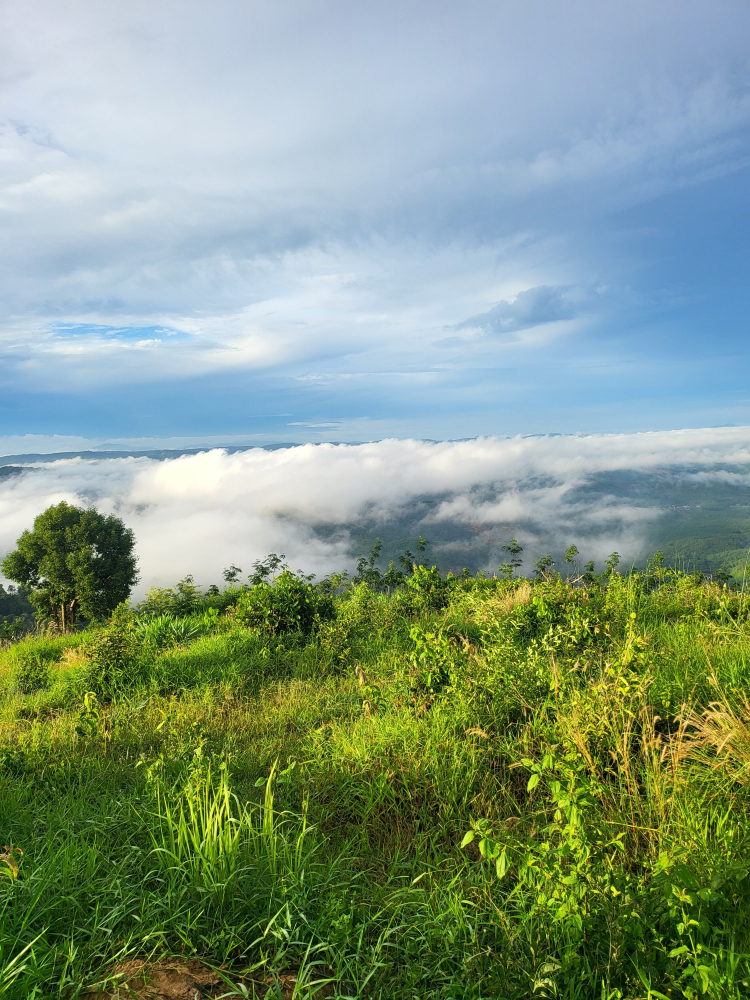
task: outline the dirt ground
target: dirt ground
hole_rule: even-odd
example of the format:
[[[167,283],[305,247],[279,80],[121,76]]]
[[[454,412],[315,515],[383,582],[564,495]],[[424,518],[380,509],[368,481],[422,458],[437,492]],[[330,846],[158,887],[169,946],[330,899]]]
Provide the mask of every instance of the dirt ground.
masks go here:
[[[103,989],[90,991],[86,996],[87,1000],[169,1000],[214,1000],[224,995],[232,996],[231,988],[218,974],[198,960],[190,959],[167,958],[152,962],[136,959],[121,962],[107,973],[110,982]],[[280,993],[282,1000],[291,1000],[297,980],[297,972],[291,971],[285,974],[258,980],[231,976],[226,976],[234,982],[244,985],[250,997],[259,1000],[276,1000]],[[332,995],[333,988],[326,985],[313,994],[321,999]]]

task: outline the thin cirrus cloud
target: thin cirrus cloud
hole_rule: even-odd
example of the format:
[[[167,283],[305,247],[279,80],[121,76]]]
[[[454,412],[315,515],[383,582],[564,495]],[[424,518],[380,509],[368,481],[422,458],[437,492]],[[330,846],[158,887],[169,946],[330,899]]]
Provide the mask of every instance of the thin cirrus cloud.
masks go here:
[[[391,439],[359,445],[312,444],[276,450],[252,449],[231,454],[221,448],[161,461],[149,457],[66,459],[36,463],[0,481],[0,557],[14,547],[15,540],[41,510],[63,500],[118,514],[136,533],[141,571],[140,593],[152,585],[168,585],[191,572],[203,585],[219,580],[222,569],[233,562],[247,568],[270,551],[285,552],[292,565],[320,575],[354,565],[350,526],[366,518],[377,527],[416,509],[426,496],[435,500],[414,527],[429,536],[436,524],[482,525],[482,534],[470,542],[450,541],[433,553],[442,566],[458,564],[474,549],[490,569],[510,529],[536,555],[564,539],[598,560],[616,548],[626,560],[640,553],[649,528],[663,513],[658,507],[625,502],[620,498],[587,495],[578,489],[598,473],[639,469],[643,476],[667,466],[687,467],[686,476],[729,474],[741,497],[749,480],[740,467],[750,464],[750,430],[746,427],[638,434],[485,438],[455,443]]]
[[[269,2],[96,4],[91,0],[9,0],[0,12],[3,77],[0,99],[0,296],[0,433],[127,436],[257,435],[282,440],[291,424],[300,439],[321,434],[332,423],[350,440],[383,433],[460,436],[521,430],[683,425],[696,420],[743,423],[747,407],[737,357],[745,358],[747,173],[750,156],[750,105],[746,48],[750,12],[739,0],[590,5],[577,2],[348,4],[340,0]]]

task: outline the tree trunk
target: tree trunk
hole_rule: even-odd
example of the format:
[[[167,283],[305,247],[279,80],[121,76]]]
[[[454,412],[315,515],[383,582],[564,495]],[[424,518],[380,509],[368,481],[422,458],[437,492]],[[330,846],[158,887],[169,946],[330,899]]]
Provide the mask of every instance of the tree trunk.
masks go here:
[[[67,631],[66,630],[66,618],[65,614],[66,606],[64,600],[61,604],[61,627],[63,632]]]

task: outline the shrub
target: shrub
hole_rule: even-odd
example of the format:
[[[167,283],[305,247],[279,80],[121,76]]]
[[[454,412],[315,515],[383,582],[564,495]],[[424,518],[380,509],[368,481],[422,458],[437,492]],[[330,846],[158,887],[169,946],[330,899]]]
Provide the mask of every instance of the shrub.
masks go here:
[[[444,578],[436,566],[428,567],[415,565],[411,576],[405,581],[410,592],[415,598],[415,603],[426,609],[436,610],[445,607],[448,602],[451,583],[451,578]]]
[[[40,651],[29,651],[18,660],[14,673],[14,681],[16,689],[22,694],[27,695],[43,690],[47,690],[51,685],[51,661]]]
[[[138,607],[138,611],[147,615],[160,616],[166,614],[177,616],[189,615],[196,611],[203,601],[203,596],[199,587],[195,583],[192,575],[188,575],[172,588],[164,588],[152,587],[148,592],[145,599]]]
[[[110,697],[119,689],[125,686],[131,681],[135,657],[135,616],[128,603],[122,603],[116,608],[107,624],[93,632],[87,638],[84,649],[90,663],[89,684],[92,691],[100,697]]]
[[[414,625],[409,632],[414,646],[408,656],[411,703],[419,710],[429,708],[440,693],[452,683],[452,676],[455,670],[456,650],[451,644],[447,636],[440,632],[425,631],[420,625]]]
[[[352,585],[335,604],[335,615],[329,620],[322,621],[318,629],[318,640],[321,648],[333,654],[336,660],[345,661],[353,655],[359,655],[386,630],[389,641],[393,642],[398,616],[394,613],[391,601],[376,593],[367,582]]]
[[[301,577],[286,569],[271,583],[261,582],[239,597],[235,610],[229,613],[234,620],[246,626],[271,635],[298,633],[304,636],[311,635],[317,622],[333,619],[334,607],[331,597]]]

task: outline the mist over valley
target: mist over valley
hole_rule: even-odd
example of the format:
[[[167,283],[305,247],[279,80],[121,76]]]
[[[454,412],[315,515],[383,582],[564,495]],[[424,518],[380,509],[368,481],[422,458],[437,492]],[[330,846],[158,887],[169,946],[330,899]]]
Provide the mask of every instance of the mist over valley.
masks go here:
[[[593,560],[601,567],[608,554],[617,550],[624,565],[643,563],[657,548],[684,570],[740,569],[750,542],[750,440],[744,427],[645,434],[484,438],[456,442],[384,441],[355,445],[331,444],[119,454],[28,455],[4,458],[0,467],[0,550],[8,552],[39,510],[61,500],[118,514],[136,533],[141,577],[135,596],[154,586],[167,586],[191,573],[203,587],[220,580],[223,569],[233,563],[248,572],[253,562],[272,552],[283,552],[292,565],[319,576],[353,567],[358,556],[369,554],[377,538],[382,544],[380,562],[386,565],[423,536],[430,541],[424,559],[446,571],[496,572],[504,544],[515,537],[524,548],[523,569],[532,573],[534,561],[548,552],[563,571],[563,551],[574,543],[582,561]]]

